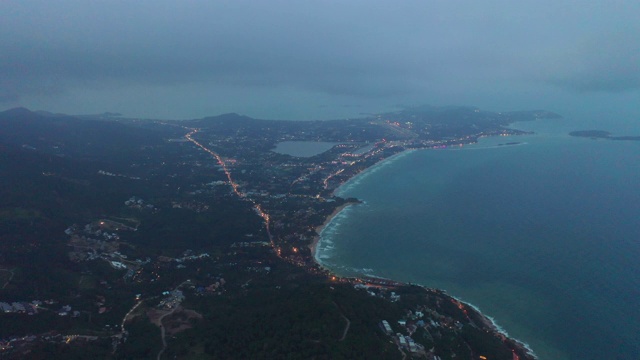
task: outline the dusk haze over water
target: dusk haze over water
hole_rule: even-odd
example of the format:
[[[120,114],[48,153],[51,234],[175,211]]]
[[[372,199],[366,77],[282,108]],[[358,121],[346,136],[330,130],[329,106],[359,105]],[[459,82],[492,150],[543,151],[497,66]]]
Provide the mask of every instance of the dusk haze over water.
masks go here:
[[[231,111],[258,118],[291,119],[325,119],[349,117],[391,109],[397,105],[470,105],[496,111],[545,108],[565,115],[638,116],[640,81],[640,4],[635,1],[427,1],[333,1],[311,2],[287,1],[138,1],[134,2],[30,1],[3,1],[0,5],[0,106],[7,108],[18,106],[74,114],[117,112],[132,117],[172,119],[197,118]]]
[[[0,358],[91,356],[110,358],[365,358],[488,359],[525,360],[640,359],[640,0],[559,1],[275,0],[168,1],[0,0],[0,325]]]

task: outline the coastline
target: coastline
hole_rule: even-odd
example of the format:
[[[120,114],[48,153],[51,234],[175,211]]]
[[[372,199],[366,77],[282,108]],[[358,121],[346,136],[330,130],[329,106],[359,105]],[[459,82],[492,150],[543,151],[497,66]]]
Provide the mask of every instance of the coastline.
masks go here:
[[[419,150],[428,150],[426,149],[405,149],[400,152],[379,161],[350,178],[332,191],[332,196],[340,196],[339,193],[344,189],[357,184],[353,184],[357,181],[374,173],[382,167],[387,165],[401,157],[405,156]]]
[[[350,206],[356,204],[355,202],[348,202],[339,206],[329,215],[327,217],[323,223],[315,228],[316,235],[313,239],[309,247],[313,261],[321,268],[332,273],[334,273],[323,266],[317,257],[317,251],[322,235],[322,231],[330,224],[332,220],[344,210]],[[379,168],[402,156],[407,155],[418,150],[414,149],[406,149],[389,157],[377,162],[371,166],[358,173],[333,190],[332,195],[334,196],[338,196],[338,192],[345,187],[348,186],[358,179],[375,172]]]
[[[311,250],[311,255],[315,263],[323,269],[327,270],[319,261],[316,256],[317,247],[321,239],[322,230],[328,225],[329,225],[334,218],[341,212],[350,206],[357,204],[353,202],[348,202],[335,208],[333,212],[325,219],[324,223],[316,227],[315,230],[317,234],[313,239],[309,246],[310,252]]]
[[[482,313],[478,307],[447,293],[445,289],[439,289],[446,297],[459,302],[467,306],[475,312],[481,320],[483,327],[495,333],[502,338],[505,343],[509,343],[513,346],[532,359],[539,359],[531,347],[526,343],[518,339],[512,337],[491,317]],[[322,232],[332,221],[337,216],[348,207],[357,203],[353,202],[349,202],[337,207],[328,215],[323,224],[316,227],[315,230],[317,234],[314,238],[309,246],[313,260],[318,266],[336,277],[344,278],[344,276],[335,273],[330,269],[324,266],[317,257],[318,246],[322,237]],[[340,190],[348,186],[353,186],[358,179],[376,172],[376,170],[383,166],[400,157],[418,150],[419,149],[407,149],[391,156],[378,162],[347,180],[334,190],[333,193],[336,197]],[[406,282],[380,277],[380,279],[387,280],[405,286],[415,285],[427,290],[431,289],[429,287],[419,284],[406,283]],[[370,277],[377,277],[374,275],[366,275]],[[494,146],[496,149],[500,146]]]
[[[526,343],[518,339],[511,337],[506,330],[496,323],[495,319],[485,314],[476,306],[472,304],[447,293],[445,290],[440,290],[445,293],[445,295],[471,308],[475,312],[477,313],[482,320],[484,326],[499,334],[505,338],[513,342],[514,346],[515,346],[525,353],[530,356],[534,359],[539,359],[531,347]],[[417,285],[426,289],[428,288],[422,285]]]

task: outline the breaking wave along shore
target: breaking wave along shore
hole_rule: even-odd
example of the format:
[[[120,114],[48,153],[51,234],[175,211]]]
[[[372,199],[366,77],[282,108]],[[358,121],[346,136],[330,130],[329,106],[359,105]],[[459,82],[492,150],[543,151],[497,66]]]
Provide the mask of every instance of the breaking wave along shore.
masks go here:
[[[313,257],[318,265],[338,276],[346,276],[335,270],[341,269],[351,273],[357,273],[356,278],[378,279],[399,285],[416,285],[428,290],[432,288],[419,284],[412,284],[377,276],[372,268],[359,269],[342,267],[337,264],[328,264],[326,260],[332,258],[331,253],[335,248],[334,239],[337,229],[343,221],[347,220],[351,211],[354,206],[367,205],[364,200],[359,203],[347,203],[335,209],[333,213],[329,215],[323,224],[315,229],[318,234],[310,246]],[[535,360],[539,358],[527,343],[509,336],[508,332],[497,323],[495,319],[485,314],[476,306],[456,297],[446,293],[446,289],[442,289],[443,294],[467,306],[477,313],[483,320],[483,325],[510,340],[524,353]],[[362,180],[374,174],[389,164],[418,150],[406,150],[379,162],[349,179],[334,191],[334,195],[341,196],[359,185]],[[420,151],[427,151],[431,149],[424,149]],[[490,148],[501,148],[497,146]]]

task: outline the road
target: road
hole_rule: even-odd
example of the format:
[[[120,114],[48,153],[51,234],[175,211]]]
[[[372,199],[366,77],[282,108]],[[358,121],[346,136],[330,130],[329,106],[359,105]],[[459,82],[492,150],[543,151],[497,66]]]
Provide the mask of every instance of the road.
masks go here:
[[[160,360],[163,353],[166,349],[167,346],[165,334],[166,333],[164,325],[162,323],[163,319],[167,316],[173,314],[175,311],[179,306],[176,306],[169,312],[161,316],[158,321],[159,321],[161,332],[161,338],[163,346],[157,356],[157,360]]]
[[[260,204],[247,197],[247,195],[241,191],[239,185],[233,179],[231,173],[223,159],[220,155],[193,139],[192,135],[196,134],[200,129],[190,129],[191,131],[183,136],[192,143],[206,152],[213,156],[221,167],[227,178],[233,192],[240,198],[249,200],[253,204],[253,208],[262,219],[263,217],[266,232],[273,248],[276,249],[278,256],[280,256],[279,250],[277,249],[270,230],[270,218],[268,213],[263,210]]]
[[[179,304],[178,304],[167,313],[162,315],[158,320],[158,323],[160,327],[161,333],[161,338],[163,346],[157,356],[157,360],[161,360],[160,359],[167,346],[165,334],[166,334],[165,328],[162,322],[165,317],[174,313],[180,306]],[[190,282],[189,278],[177,286],[175,289],[176,290],[178,289],[184,285]]]
[[[14,270],[16,269],[10,269],[12,270],[6,269],[0,269],[0,271],[5,271],[10,273],[11,274],[9,278],[4,284],[2,287],[3,290],[9,283],[10,283],[14,276]]]
[[[343,341],[345,338],[350,328],[350,324],[351,324],[350,320],[343,314],[340,308],[336,302],[333,302],[333,303],[336,307],[340,313],[340,316],[346,321],[346,325],[342,335],[339,341]]]

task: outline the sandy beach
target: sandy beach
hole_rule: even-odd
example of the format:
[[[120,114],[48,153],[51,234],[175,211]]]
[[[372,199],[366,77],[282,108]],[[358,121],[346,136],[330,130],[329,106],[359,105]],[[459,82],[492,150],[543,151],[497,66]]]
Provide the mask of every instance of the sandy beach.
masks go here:
[[[336,216],[347,207],[358,203],[360,202],[349,202],[338,207],[326,218],[323,224],[315,228],[317,235],[309,246],[313,258],[318,265],[322,266],[315,257],[318,243],[320,239],[320,235],[322,231],[332,220]],[[354,175],[333,191],[333,195],[336,196],[337,191],[342,187],[354,180],[354,179],[370,173],[383,164],[410,153],[417,150],[403,150],[403,151],[381,160],[360,172]]]
[[[309,246],[311,252],[311,256],[314,258],[315,262],[320,265],[315,257],[318,244],[320,240],[320,235],[322,231],[332,220],[336,216],[343,210],[349,206],[356,204],[356,203],[349,202],[342,205],[338,207],[327,217],[322,225],[316,227],[315,230],[317,234],[314,238]]]
[[[469,307],[470,311],[476,312],[479,316],[481,324],[477,324],[490,331],[500,334],[504,342],[509,342],[513,348],[519,349],[523,354],[527,354],[526,359],[537,359],[537,357],[528,344],[511,337],[491,318],[483,314],[476,306],[472,305],[445,293],[442,294]],[[317,233],[309,247],[314,261],[320,266],[324,268],[321,263],[320,264],[316,258],[316,253],[318,244],[320,240],[322,231],[333,219],[337,215],[346,208],[358,203],[349,202],[351,203],[346,203],[334,209],[334,211],[327,217],[322,225],[316,227],[316,233]],[[399,282],[397,283],[408,286],[411,284]],[[428,290],[428,287],[418,285],[424,288]]]

